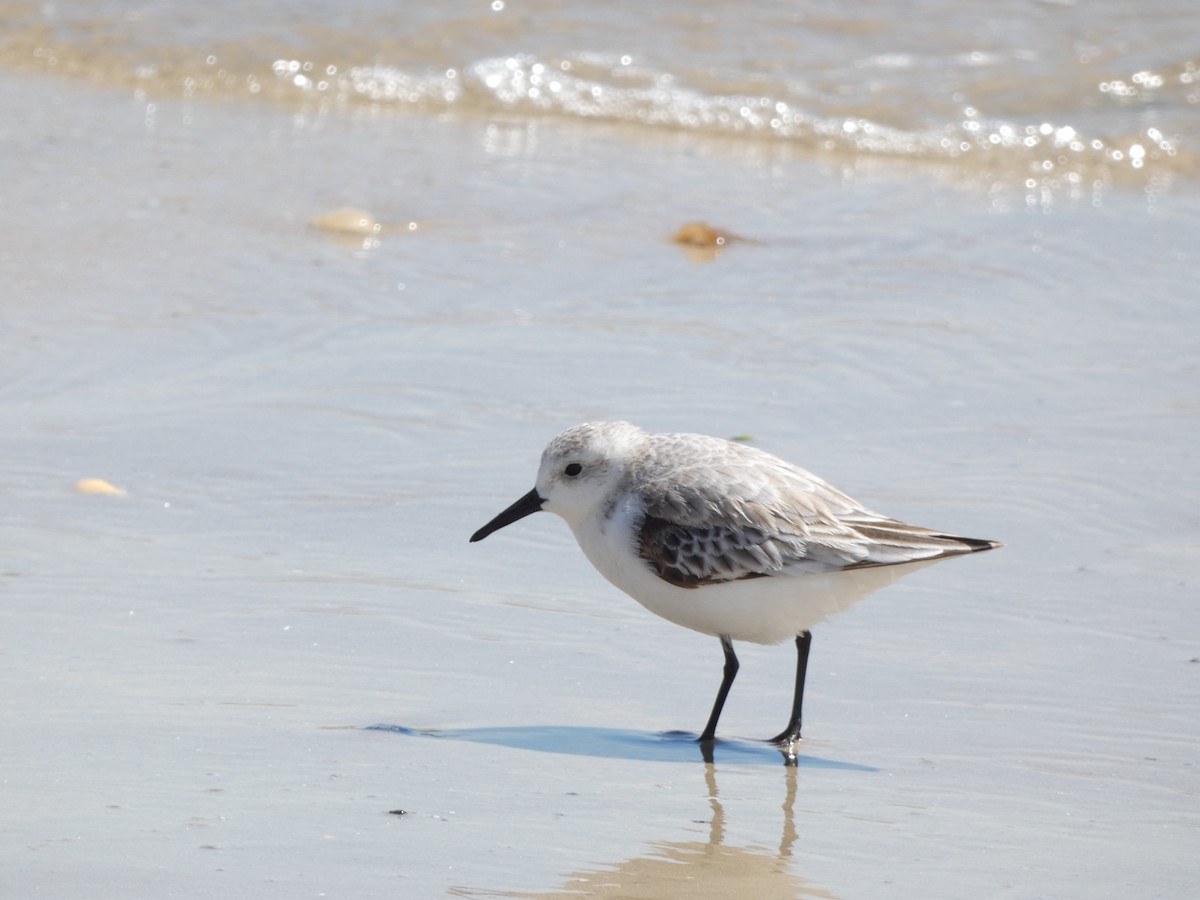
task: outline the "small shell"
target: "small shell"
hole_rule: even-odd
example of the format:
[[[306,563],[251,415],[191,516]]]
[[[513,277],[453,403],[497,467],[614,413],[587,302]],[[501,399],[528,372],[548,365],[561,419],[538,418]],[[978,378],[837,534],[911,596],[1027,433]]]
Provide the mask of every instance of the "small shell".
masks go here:
[[[719,247],[724,245],[735,237],[701,222],[694,222],[682,226],[672,237],[672,241],[688,246],[710,248]]]
[[[382,227],[366,210],[350,207],[344,207],[320,215],[311,220],[310,224],[314,227],[326,231],[345,234],[372,235],[380,232]]]
[[[90,494],[121,495],[127,493],[124,489],[116,486],[105,480],[96,478],[86,478],[77,482],[74,486],[74,490],[79,493]]]

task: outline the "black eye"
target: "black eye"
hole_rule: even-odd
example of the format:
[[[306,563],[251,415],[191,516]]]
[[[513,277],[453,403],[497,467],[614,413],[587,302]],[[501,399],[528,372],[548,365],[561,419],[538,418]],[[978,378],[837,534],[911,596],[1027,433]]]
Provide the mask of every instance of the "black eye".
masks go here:
[[[564,474],[570,477],[578,476],[582,470],[581,464],[577,463],[569,463],[564,470]]]

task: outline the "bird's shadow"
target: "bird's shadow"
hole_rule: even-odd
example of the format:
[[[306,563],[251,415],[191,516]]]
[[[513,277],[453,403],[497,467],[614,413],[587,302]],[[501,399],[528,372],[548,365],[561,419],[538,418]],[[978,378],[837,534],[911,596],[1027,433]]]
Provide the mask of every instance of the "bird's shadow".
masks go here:
[[[878,772],[876,768],[860,764],[801,754],[790,754],[767,742],[730,739],[719,739],[702,745],[694,734],[676,731],[660,733],[576,726],[521,726],[450,729],[422,729],[390,724],[374,724],[364,729],[409,737],[459,741],[541,752],[631,760],[681,763],[708,762],[748,765],[779,764],[807,768],[867,772]]]

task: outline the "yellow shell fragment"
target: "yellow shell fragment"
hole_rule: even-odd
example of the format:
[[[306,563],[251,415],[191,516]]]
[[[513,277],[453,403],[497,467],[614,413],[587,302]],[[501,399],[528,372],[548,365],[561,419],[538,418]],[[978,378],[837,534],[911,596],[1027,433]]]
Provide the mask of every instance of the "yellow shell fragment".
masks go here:
[[[320,215],[312,219],[310,223],[313,227],[330,232],[346,234],[371,235],[380,232],[382,226],[366,210],[350,207],[344,207]]]
[[[673,241],[687,246],[711,248],[723,246],[734,236],[710,226],[702,222],[694,222],[683,225],[672,237]]]
[[[90,494],[122,495],[127,492],[123,489],[116,486],[105,480],[96,478],[86,478],[77,482],[74,486],[74,490],[79,493]]]

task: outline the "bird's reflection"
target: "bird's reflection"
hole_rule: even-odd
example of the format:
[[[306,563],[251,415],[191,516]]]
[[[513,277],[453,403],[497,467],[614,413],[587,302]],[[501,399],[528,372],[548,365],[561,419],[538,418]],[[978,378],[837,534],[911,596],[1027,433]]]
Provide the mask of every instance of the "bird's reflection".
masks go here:
[[[583,896],[629,900],[676,900],[682,896],[694,900],[725,900],[744,897],[759,900],[793,900],[835,896],[793,872],[792,852],[798,836],[794,815],[798,770],[793,765],[783,769],[783,822],[776,853],[760,845],[732,846],[725,843],[726,812],[719,798],[716,765],[705,764],[704,775],[711,811],[706,840],[652,842],[643,854],[618,863],[567,875],[561,889],[543,893],[487,892],[491,895],[536,900],[566,900]],[[461,896],[478,896],[473,891],[463,890]]]
[[[857,772],[878,771],[866,765],[795,753],[795,746],[781,749],[761,741],[718,740],[701,744],[694,734],[683,732],[655,733],[568,726],[521,726],[436,730],[381,724],[368,729],[421,739],[462,741],[550,753],[657,762],[688,763],[701,772],[711,812],[706,840],[652,841],[644,853],[621,862],[568,875],[561,889],[546,893],[521,893],[460,887],[451,892],[456,896],[494,896],[555,900],[585,896],[647,900],[684,897],[711,900],[751,897],[761,900],[834,897],[797,874],[791,854],[798,839],[794,808],[800,771],[815,768]],[[775,844],[773,839],[737,847],[726,843],[726,813],[718,792],[719,769],[770,764],[780,773],[782,822],[775,853],[766,848]]]

